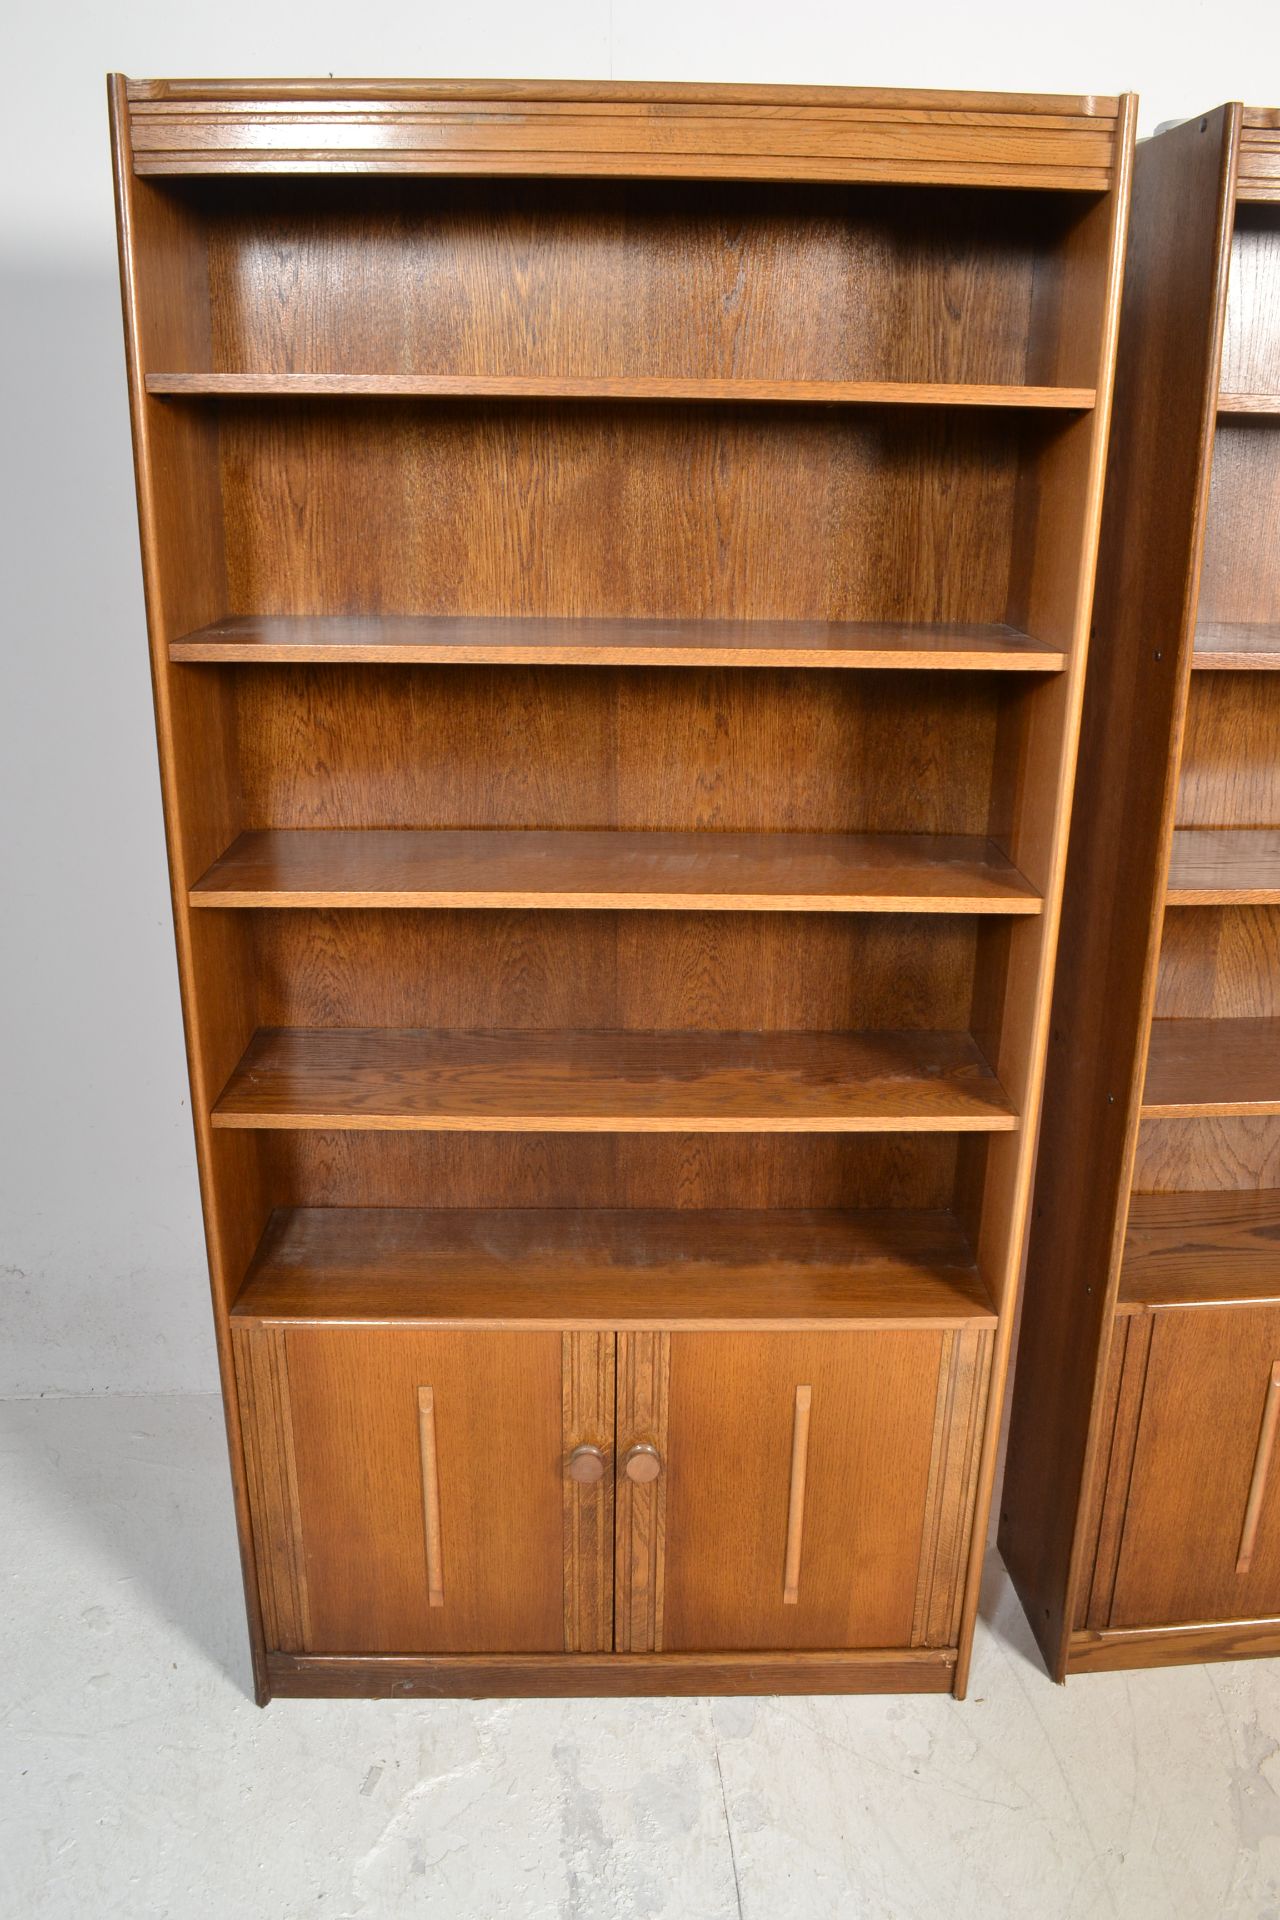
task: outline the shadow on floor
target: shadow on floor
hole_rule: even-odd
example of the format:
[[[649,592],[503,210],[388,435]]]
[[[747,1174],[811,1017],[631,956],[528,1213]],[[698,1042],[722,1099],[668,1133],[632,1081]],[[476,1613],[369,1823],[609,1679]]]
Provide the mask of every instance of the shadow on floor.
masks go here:
[[[127,1583],[162,1621],[179,1630],[194,1651],[252,1699],[252,1682],[221,1403],[213,1394],[164,1396],[99,1395],[0,1402],[0,1428],[7,1476],[20,1513],[27,1498],[54,1527],[75,1536],[85,1574],[79,1616],[89,1633],[110,1615],[121,1583]]]

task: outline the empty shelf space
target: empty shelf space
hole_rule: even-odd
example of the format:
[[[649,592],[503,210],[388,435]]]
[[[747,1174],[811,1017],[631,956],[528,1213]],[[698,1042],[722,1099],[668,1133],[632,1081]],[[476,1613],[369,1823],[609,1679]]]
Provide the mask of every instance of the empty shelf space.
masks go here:
[[[395,615],[380,617],[229,617],[172,642],[169,651],[174,662],[226,664],[413,664],[701,666],[924,669],[1053,672],[1065,667],[1064,653],[1006,625],[851,622],[443,617]]]
[[[1137,1194],[1131,1201],[1120,1282],[1119,1311],[1164,1305],[1210,1304],[1280,1299],[1280,1191],[1264,1190]]]
[[[1218,412],[1229,414],[1280,415],[1280,394],[1261,392],[1230,392],[1220,391],[1218,399]]]
[[[655,1326],[789,1328],[908,1323],[916,1326],[991,1325],[995,1318],[964,1235],[949,1213],[904,1210],[710,1211],[579,1209],[448,1210],[301,1208],[273,1214],[233,1311],[237,1321],[288,1323],[434,1323],[632,1330]]]
[[[952,912],[1023,914],[1040,912],[1041,899],[993,843],[975,836],[860,834],[465,830],[298,830],[245,832],[193,888],[190,899],[196,907],[450,907]]]
[[[1157,1019],[1152,1026],[1142,1112],[1145,1118],[1280,1114],[1280,1019],[1241,1018],[1237,1019]]]
[[[1280,830],[1268,828],[1207,830],[1181,829],[1175,831],[1165,899],[1169,905],[1252,904],[1280,904]]]
[[[970,1034],[923,1031],[851,1033],[365,1029],[271,1029],[257,1033],[212,1111],[214,1127],[344,1130],[690,1132],[1008,1131],[1018,1125],[1014,1111]]]
[[[1196,630],[1192,662],[1193,669],[1227,671],[1268,671],[1280,668],[1280,623],[1255,622],[1207,623]]]
[[[146,391],[153,396],[463,398],[535,400],[958,406],[1082,411],[1093,407],[1096,398],[1093,388],[909,381],[835,381],[637,376],[598,377],[535,375],[284,372],[158,372],[146,374]]]

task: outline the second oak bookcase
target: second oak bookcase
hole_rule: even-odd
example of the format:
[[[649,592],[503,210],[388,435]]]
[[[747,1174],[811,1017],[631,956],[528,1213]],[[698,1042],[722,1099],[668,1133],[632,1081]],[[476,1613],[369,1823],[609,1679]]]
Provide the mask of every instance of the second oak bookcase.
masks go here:
[[[151,646],[195,1122],[259,1695],[964,1688],[1039,1102],[1106,444],[1133,124],[1131,100],[539,83],[112,82],[128,351]]]
[[[1138,148],[1095,618],[1001,1529],[1001,1546],[1053,1674],[1280,1651],[1280,1086],[1280,114],[1235,105],[1162,133]]]

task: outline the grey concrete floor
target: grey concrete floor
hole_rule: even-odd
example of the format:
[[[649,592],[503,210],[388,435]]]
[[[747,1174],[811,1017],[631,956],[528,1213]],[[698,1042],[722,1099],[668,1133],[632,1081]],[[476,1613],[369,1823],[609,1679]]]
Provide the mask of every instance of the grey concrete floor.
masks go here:
[[[990,1570],[970,1698],[789,1698],[626,1702],[276,1703],[263,1713],[251,1704],[219,1406],[206,1396],[96,1397],[0,1403],[0,1523],[6,1599],[0,1907],[6,1919],[359,1920],[387,1916],[696,1920],[1060,1916],[1280,1916],[1280,1662],[1081,1679],[1063,1691],[1046,1680],[998,1562]]]

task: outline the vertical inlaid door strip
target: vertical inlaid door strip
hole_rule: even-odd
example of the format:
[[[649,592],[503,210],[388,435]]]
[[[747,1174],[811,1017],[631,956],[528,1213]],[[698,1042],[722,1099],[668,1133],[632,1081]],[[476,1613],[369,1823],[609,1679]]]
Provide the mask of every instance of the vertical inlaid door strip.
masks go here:
[[[616,1451],[619,1464],[633,1447],[651,1450],[659,1469],[651,1479],[632,1480],[620,1467],[616,1478],[615,1649],[620,1652],[661,1652],[665,1562],[665,1504],[670,1334],[656,1333],[620,1333],[617,1337],[617,1396]]]
[[[958,1336],[953,1331],[945,1331],[942,1337],[939,1357],[931,1455],[925,1502],[925,1516],[911,1640],[913,1647],[925,1644],[941,1507],[940,1484],[946,1457],[946,1432],[952,1392],[954,1347]]]
[[[992,1354],[992,1335],[986,1328],[945,1334],[940,1351],[933,1451],[929,1477],[912,1632],[913,1646],[947,1646],[956,1644],[963,1593],[964,1561],[976,1491]]]
[[[806,1485],[812,1388],[807,1385],[797,1385],[795,1392],[783,1593],[783,1605],[798,1605]]]
[[[614,1520],[615,1338],[609,1333],[583,1332],[562,1335],[562,1387],[564,1471],[564,1651],[569,1652],[603,1652],[613,1648]],[[576,1450],[598,1454],[598,1477],[576,1478],[570,1467]]]
[[[1268,1384],[1241,1534],[1236,1567],[1237,1574],[1242,1575],[1249,1571],[1256,1542],[1262,1506],[1274,1451],[1277,1423],[1280,1418],[1280,1361],[1273,1363]]]
[[[1113,1338],[1124,1345],[1116,1397],[1114,1419],[1108,1453],[1086,1620],[1089,1629],[1104,1629],[1110,1625],[1146,1385],[1154,1317],[1149,1311],[1124,1317],[1117,1322]]]
[[[255,1327],[233,1330],[233,1344],[245,1454],[247,1488],[254,1535],[265,1637],[270,1651],[303,1652],[310,1647],[310,1624],[288,1378],[286,1336],[282,1328]]]
[[[425,1543],[429,1607],[440,1607],[444,1605],[439,1477],[434,1394],[432,1386],[418,1386],[418,1413]]]

